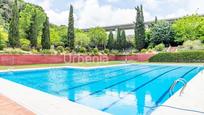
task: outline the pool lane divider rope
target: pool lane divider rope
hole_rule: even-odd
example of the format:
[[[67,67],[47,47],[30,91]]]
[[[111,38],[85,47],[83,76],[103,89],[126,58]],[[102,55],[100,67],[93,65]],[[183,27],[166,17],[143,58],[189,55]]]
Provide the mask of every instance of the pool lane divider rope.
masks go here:
[[[104,88],[105,89],[98,90],[94,92],[92,92],[92,93],[80,98],[73,100],[71,101],[78,101],[82,99],[91,95],[93,95],[97,93],[102,92],[102,91],[115,86],[121,84],[130,80],[132,80],[147,73],[149,73],[156,70],[161,69],[159,70],[163,69],[167,69],[163,67],[161,68],[160,66],[159,68],[153,69],[139,74],[135,76],[121,81],[116,83]],[[165,66],[168,67],[170,66]]]
[[[134,69],[130,71],[128,71],[124,73],[120,74],[116,76],[115,75],[113,76],[109,76],[109,77],[98,80],[89,82],[84,84],[79,85],[65,89],[63,90],[71,90],[81,87],[92,84],[97,83],[106,79],[109,79],[117,77],[123,75],[133,72],[138,71],[142,69],[146,69],[150,67],[143,67],[145,68],[140,68]],[[167,67],[171,67],[169,66],[164,66]],[[163,67],[158,67],[161,68],[165,68]],[[63,91],[62,89],[61,91]],[[157,66],[156,65],[156,67],[157,67]]]
[[[124,96],[123,97],[119,97],[121,98],[117,100],[112,103],[108,106],[100,110],[105,111],[111,107],[116,104],[120,101],[125,98],[132,93],[135,92],[141,88],[147,85],[155,80],[168,73],[175,70],[182,68],[183,67],[179,67],[172,69],[165,72],[152,79],[147,82],[132,90]]]
[[[159,104],[169,92],[170,90],[170,88],[168,88],[160,97],[156,102],[156,106],[159,106]],[[197,67],[194,68],[188,71],[183,75],[179,78],[183,78],[188,74],[197,68]],[[170,85],[170,87],[171,87],[171,86]]]

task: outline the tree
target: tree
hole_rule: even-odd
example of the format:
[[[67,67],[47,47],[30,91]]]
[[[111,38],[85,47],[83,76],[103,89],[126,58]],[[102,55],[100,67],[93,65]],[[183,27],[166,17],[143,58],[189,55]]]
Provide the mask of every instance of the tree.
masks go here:
[[[4,50],[2,49],[7,45],[5,44],[7,39],[7,34],[2,26],[0,26],[0,50]]]
[[[106,47],[107,37],[106,31],[102,28],[98,27],[94,28],[93,28],[89,30],[88,35],[90,38],[90,46],[93,47],[101,49],[104,49]]]
[[[12,15],[12,11],[13,1],[15,0],[0,0],[0,14],[2,17],[5,23],[3,24],[5,29],[8,30],[9,29],[9,25]],[[22,0],[18,0],[18,8],[21,12],[22,6],[23,8],[24,1]]]
[[[136,9],[137,13],[135,25],[134,32],[135,30],[135,36],[136,48],[139,50],[143,49],[145,46],[145,27],[144,22],[143,9],[141,4],[140,8],[138,5]]]
[[[36,48],[37,46],[37,42],[38,32],[37,28],[38,30],[37,25],[37,15],[35,10],[34,13],[31,18],[31,23],[28,31],[27,32],[27,39],[30,40],[31,46],[32,48]]]
[[[20,13],[19,26],[20,36],[21,40],[22,38],[25,39],[25,38],[29,40],[31,39],[29,37],[31,36],[29,30],[30,32],[32,28],[31,25],[35,27],[35,29],[34,29],[37,33],[37,37],[38,45],[41,43],[38,41],[42,40],[40,39],[42,35],[40,34],[42,34],[43,24],[45,22],[46,18],[46,14],[43,9],[42,7],[32,4],[28,3],[26,3],[24,7]]]
[[[42,35],[41,46],[42,44],[42,49],[50,49],[50,35],[49,24],[49,20],[47,16],[46,20],[43,25]]]
[[[150,43],[153,43],[153,45],[157,45],[161,43],[165,44],[167,47],[170,43],[171,45],[174,41],[174,32],[172,28],[170,23],[165,21],[160,21],[156,23],[153,25],[154,26],[150,28]]]
[[[188,40],[195,40],[200,39],[198,40],[204,41],[204,17],[202,16],[194,15],[190,15],[192,16],[186,16],[182,18],[177,20],[173,23],[172,27],[176,34],[176,41],[180,42],[184,42]]]
[[[61,41],[62,38],[61,38],[61,33],[60,32],[61,30],[60,30],[60,27],[56,25],[53,24],[50,24],[50,42],[53,45],[59,44]],[[66,33],[67,31],[62,31]],[[66,30],[68,30],[66,29]],[[67,28],[67,27],[66,27]]]
[[[68,26],[67,39],[67,43],[65,45],[69,47],[71,47],[69,48],[73,50],[74,48],[74,40],[75,36],[74,29],[74,22],[73,11],[73,7],[74,6],[70,5],[69,19]]]
[[[117,35],[116,38],[115,47],[116,49],[121,50],[123,48],[121,46],[122,42],[121,35],[121,31],[118,27],[117,31]]]
[[[123,30],[121,34],[121,44],[120,44],[122,48],[123,49],[127,49],[127,43],[125,31]]]
[[[90,43],[90,37],[88,37],[88,34],[80,30],[76,30],[75,34],[76,32],[75,42],[75,46],[79,48],[82,47],[88,47],[88,46]]]
[[[15,0],[14,4],[13,2],[12,10],[12,14],[11,21],[9,27],[9,38],[8,36],[9,41],[9,45],[14,48],[16,47],[20,47],[19,34],[19,13],[18,4],[17,0]]]
[[[114,37],[112,31],[109,33],[108,39],[107,48],[110,50],[114,49],[115,41],[114,42]]]

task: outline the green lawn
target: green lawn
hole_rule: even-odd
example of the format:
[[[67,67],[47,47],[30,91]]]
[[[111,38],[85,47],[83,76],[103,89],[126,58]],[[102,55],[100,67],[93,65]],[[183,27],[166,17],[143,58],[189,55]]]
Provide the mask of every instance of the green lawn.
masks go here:
[[[121,64],[125,64],[125,62],[123,61],[110,61],[108,62],[85,62],[87,63],[83,62],[84,63],[80,62],[82,63],[70,63],[54,64],[39,64],[27,65],[11,66],[0,66],[0,70],[15,69],[19,69],[34,68],[52,67],[68,66],[72,66],[87,67],[101,66],[112,65]],[[154,63],[144,62],[128,61],[129,64],[133,63],[138,64],[174,64],[189,65],[199,65],[204,66],[204,63]]]

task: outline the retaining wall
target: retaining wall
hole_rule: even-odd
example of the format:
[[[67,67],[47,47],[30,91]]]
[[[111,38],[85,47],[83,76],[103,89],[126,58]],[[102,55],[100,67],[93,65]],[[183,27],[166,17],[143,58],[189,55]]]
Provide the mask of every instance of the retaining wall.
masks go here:
[[[105,55],[94,56],[86,55],[0,55],[0,65],[21,65],[38,64],[48,64],[63,63],[68,62],[66,63],[83,62],[90,62],[107,61],[115,61],[128,60],[132,60],[141,62],[146,61],[155,54],[137,54],[135,55],[127,56],[123,56]]]

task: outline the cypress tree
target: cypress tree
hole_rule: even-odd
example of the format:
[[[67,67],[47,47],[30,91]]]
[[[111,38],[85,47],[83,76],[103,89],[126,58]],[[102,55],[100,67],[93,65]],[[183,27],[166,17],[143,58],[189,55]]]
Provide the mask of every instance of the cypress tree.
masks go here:
[[[74,22],[73,11],[73,7],[71,4],[70,7],[69,18],[68,25],[67,40],[66,46],[70,47],[70,49],[74,49],[74,40],[75,36],[74,29]]]
[[[46,20],[43,25],[42,34],[42,40],[41,41],[42,49],[50,49],[51,44],[50,43],[50,35],[49,24],[49,20],[47,16],[46,19]]]
[[[121,36],[121,45],[122,49],[126,49],[127,47],[127,43],[125,31],[123,29]]]
[[[155,25],[158,21],[158,19],[156,15],[155,18]]]
[[[110,50],[114,49],[114,39],[112,31],[109,33],[109,34],[107,46],[108,49]]]
[[[19,13],[18,4],[17,0],[15,0],[15,1],[12,6],[12,14],[10,23],[9,28],[9,37],[8,35],[9,43],[10,47],[17,48],[15,47],[20,47],[19,34]]]
[[[34,13],[31,18],[31,24],[29,28],[29,30],[27,34],[28,34],[28,39],[30,40],[31,46],[32,48],[36,48],[37,46],[37,42],[38,32],[37,28],[38,30],[37,25],[37,14],[35,9]]]
[[[121,50],[122,46],[121,48],[121,31],[118,27],[117,31],[117,35],[116,39],[117,37],[115,44],[115,48],[119,50]]]
[[[135,27],[134,31],[135,29],[135,34],[136,48],[139,50],[143,49],[145,46],[145,29],[144,20],[143,11],[142,4],[140,8],[138,5],[136,9],[137,13]]]

